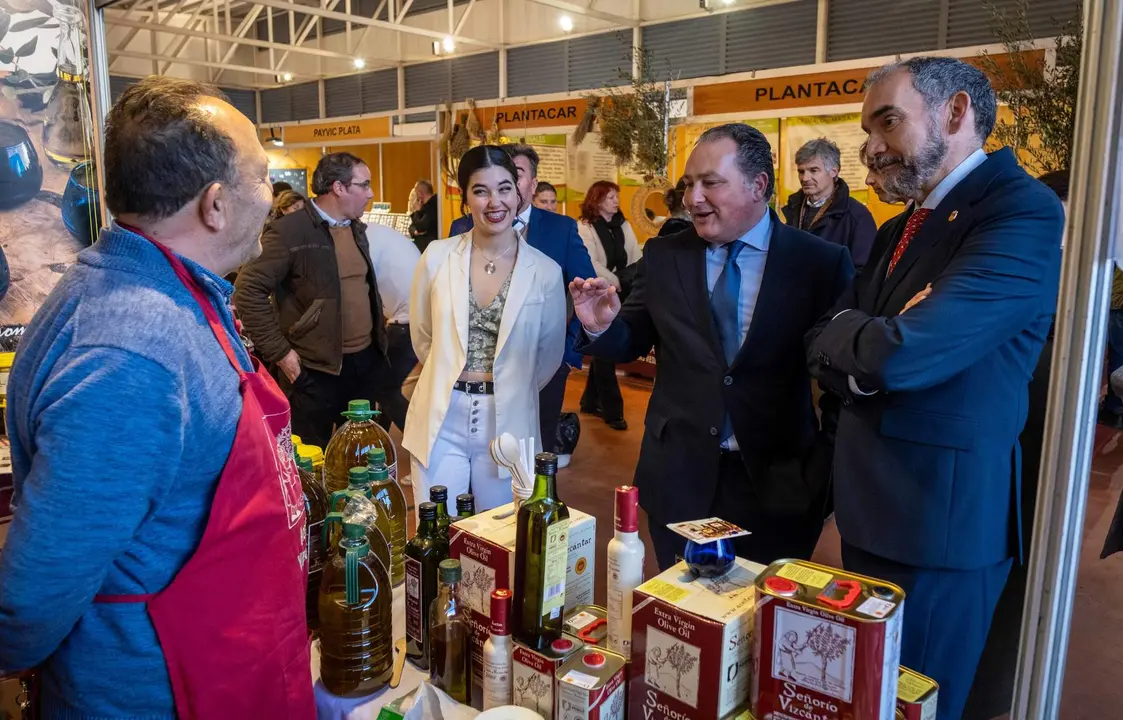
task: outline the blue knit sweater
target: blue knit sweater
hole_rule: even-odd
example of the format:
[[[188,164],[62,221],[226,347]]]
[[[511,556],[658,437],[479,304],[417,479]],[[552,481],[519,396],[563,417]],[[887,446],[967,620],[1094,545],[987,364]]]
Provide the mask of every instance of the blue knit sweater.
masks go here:
[[[45,718],[172,718],[175,710],[166,665],[144,604],[93,604],[94,594],[152,594],[167,586],[200,542],[218,479],[229,453],[242,407],[237,378],[197,304],[157,248],[128,230],[114,226],[66,273],[27,329],[10,377],[8,417],[15,486],[15,513],[0,561],[0,671],[41,666]],[[184,261],[218,311],[246,370],[250,367],[227,306],[233,287],[199,265]]]

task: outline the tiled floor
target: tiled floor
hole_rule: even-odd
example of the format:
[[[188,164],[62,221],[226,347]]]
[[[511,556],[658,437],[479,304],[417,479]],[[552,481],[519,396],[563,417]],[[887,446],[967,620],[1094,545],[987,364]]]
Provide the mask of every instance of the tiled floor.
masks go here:
[[[1098,427],[1088,501],[1079,581],[1071,632],[1061,716],[1062,720],[1105,720],[1123,717],[1123,553],[1101,561],[1099,553],[1123,485],[1123,433]],[[605,549],[613,534],[613,486],[631,482],[638,456],[650,386],[641,381],[621,380],[628,431],[612,431],[601,419],[583,415],[581,441],[569,467],[559,472],[559,495],[570,505],[597,517],[597,561],[603,562]],[[830,523],[822,535],[814,559],[828,565],[840,565],[838,533]],[[576,411],[585,380],[583,372],[570,376],[564,410]],[[648,545],[647,577],[657,572],[647,535],[646,516],[641,513],[641,533]],[[603,605],[606,591],[603,572],[596,573],[596,600]]]

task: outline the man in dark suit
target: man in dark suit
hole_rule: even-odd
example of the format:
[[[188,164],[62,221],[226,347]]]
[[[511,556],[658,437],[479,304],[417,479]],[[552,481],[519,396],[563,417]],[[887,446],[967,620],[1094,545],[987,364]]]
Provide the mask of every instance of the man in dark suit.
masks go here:
[[[578,277],[594,277],[595,273],[588,252],[578,234],[576,221],[568,217],[533,207],[532,202],[538,183],[537,172],[539,156],[532,146],[524,144],[510,144],[503,147],[512,157],[518,173],[517,184],[521,202],[517,222],[517,229],[531,246],[546,254],[558,264],[567,283]],[[583,360],[581,354],[573,350],[580,325],[574,317],[568,327],[565,353],[562,364],[549,384],[541,390],[539,398],[541,445],[544,451],[554,452],[559,419],[563,403],[567,378],[571,367],[581,369]],[[474,223],[470,214],[453,221],[449,234],[454,237],[472,229]],[[565,467],[569,461],[569,455],[559,455],[559,467]]]
[[[1020,432],[1026,420],[1027,389],[1050,325],[1058,288],[1063,211],[1055,195],[1021,169],[1009,148],[987,155],[981,149],[995,122],[996,100],[988,79],[978,68],[951,58],[913,58],[875,71],[868,79],[862,121],[869,136],[867,150],[888,191],[915,204],[906,222],[887,223],[879,233],[871,259],[853,287],[807,336],[807,359],[814,375],[845,399],[838,427],[834,466],[836,515],[846,568],[900,585],[908,595],[902,640],[902,663],[940,683],[938,719],[960,719],[994,611],[1019,545]]]
[[[686,164],[686,200],[694,225],[686,231],[648,241],[632,291],[622,307],[614,288],[601,278],[577,279],[570,286],[576,314],[584,327],[587,341],[578,349],[618,362],[629,362],[657,348],[657,378],[648,407],[645,432],[635,477],[661,569],[672,565],[685,542],[666,528],[666,523],[717,516],[745,527],[754,534],[734,541],[738,555],[767,564],[781,557],[809,557],[821,532],[828,493],[830,445],[813,408],[810,378],[804,366],[802,336],[841,295],[854,276],[848,250],[782,223],[767,206],[774,190],[772,155],[767,139],[757,129],[735,123],[706,131]]]

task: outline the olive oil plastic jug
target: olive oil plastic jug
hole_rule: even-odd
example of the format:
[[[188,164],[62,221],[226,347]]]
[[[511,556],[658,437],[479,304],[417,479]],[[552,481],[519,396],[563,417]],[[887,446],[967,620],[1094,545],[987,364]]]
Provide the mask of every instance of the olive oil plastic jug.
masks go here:
[[[394,478],[390,476],[385,463],[386,456],[383,448],[376,448],[371,450],[368,456],[368,469],[372,499],[386,510],[390,526],[390,542],[392,562],[391,567],[391,576],[394,587],[405,581],[404,556],[406,541],[407,506],[403,491]]]
[[[383,565],[389,575],[392,559],[386,530],[389,526],[388,519],[380,505],[371,500],[370,491],[365,468],[355,468],[352,477],[352,483],[347,490],[333,493],[329,502],[329,508],[333,510],[326,516],[321,535],[325,547],[334,550],[340,541],[343,525],[350,523],[364,526],[370,547],[370,551]]]
[[[348,405],[349,409],[342,415],[348,419],[334,434],[325,450],[324,480],[327,491],[332,492],[347,488],[350,468],[367,465],[369,451],[377,447],[385,450],[387,467],[391,477],[396,477],[396,450],[390,437],[375,420],[378,413],[372,409],[368,400],[351,400]]]
[[[320,646],[321,678],[328,692],[341,697],[360,697],[370,695],[384,688],[391,678],[393,666],[392,611],[392,592],[388,575],[381,563],[373,560],[364,526],[345,522],[338,550],[324,570],[319,598],[319,612],[321,621]]]
[[[322,534],[323,525],[328,513],[328,498],[320,477],[315,474],[310,460],[306,458],[298,458],[297,463],[306,506],[309,561],[306,613],[309,629],[314,636],[318,634],[319,625],[318,612],[318,599],[324,563],[328,555]]]

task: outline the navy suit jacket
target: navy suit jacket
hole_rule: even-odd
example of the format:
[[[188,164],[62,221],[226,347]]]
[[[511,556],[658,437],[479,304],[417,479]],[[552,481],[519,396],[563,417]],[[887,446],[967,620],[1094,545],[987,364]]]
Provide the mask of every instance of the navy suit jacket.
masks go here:
[[[871,259],[850,290],[807,336],[807,359],[813,374],[845,398],[838,427],[834,468],[837,525],[844,540],[864,551],[921,568],[974,569],[998,563],[1020,552],[1020,454],[1018,438],[1026,419],[1028,387],[1053,317],[1058,289],[1063,210],[1055,194],[1019,167],[1010,149],[997,151],[953,188],[923,224],[887,279],[887,265],[904,227],[903,217],[887,223],[879,232]],[[931,282],[931,295],[902,315],[904,304]],[[876,395],[852,396],[848,389],[847,374]]]
[[[648,406],[643,439],[635,479],[643,506],[659,524],[709,516],[719,477],[720,429],[728,412],[753,487],[765,509],[779,513],[807,512],[813,502],[825,500],[830,468],[829,437],[820,433],[811,394],[811,380],[803,361],[803,336],[845,291],[854,274],[847,249],[784,224],[773,213],[770,245],[756,305],[745,341],[731,365],[727,365],[711,311],[706,274],[706,244],[692,227],[677,233],[647,241],[632,290],[610,328],[593,342],[583,333],[578,348],[589,354],[618,362],[633,361],[655,347],[657,377]]]
[[[560,267],[567,286],[575,277],[592,278],[596,276],[589,254],[578,234],[576,221],[569,217],[534,207],[531,211],[530,225],[527,240],[529,244],[555,261]],[[574,348],[581,325],[574,316],[569,322],[564,360],[569,365],[579,369],[582,365],[582,356]],[[474,226],[471,214],[457,219],[451,225],[450,236],[456,236],[470,231]]]

